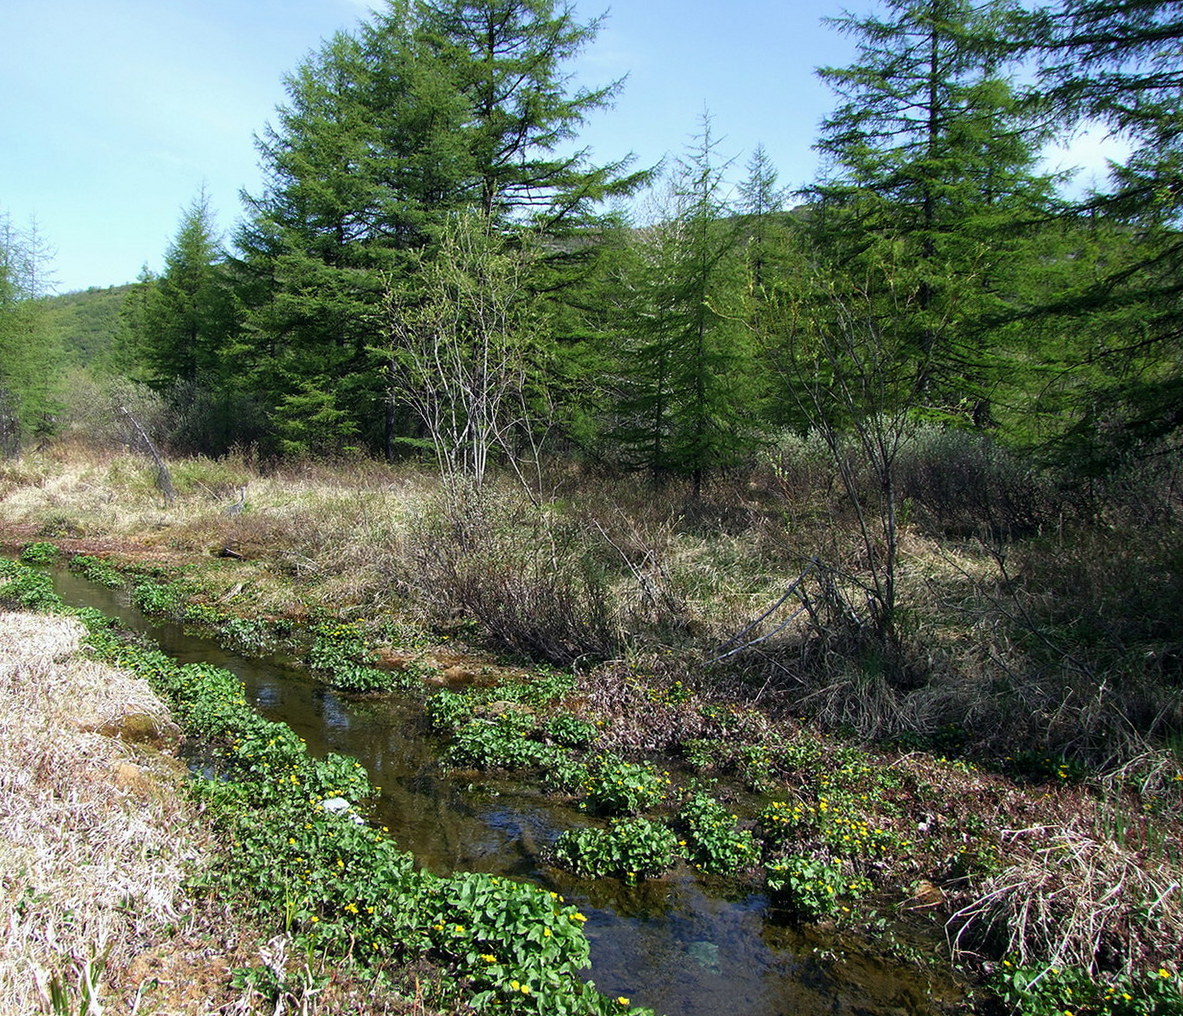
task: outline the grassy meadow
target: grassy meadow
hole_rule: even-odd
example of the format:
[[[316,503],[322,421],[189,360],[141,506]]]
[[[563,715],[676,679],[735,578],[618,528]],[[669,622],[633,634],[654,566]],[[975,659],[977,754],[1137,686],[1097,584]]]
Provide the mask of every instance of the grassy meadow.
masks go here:
[[[969,986],[964,1008],[1039,1013],[1180,1012],[1178,942],[1183,936],[1183,763],[1180,758],[1183,588],[1177,478],[1168,467],[1143,465],[1092,485],[1028,467],[976,437],[919,432],[898,456],[891,500],[853,457],[846,470],[807,438],[787,439],[749,471],[716,478],[701,492],[557,463],[529,477],[493,476],[480,489],[415,466],[366,461],[261,463],[242,457],[169,461],[175,500],[163,498],[151,459],[64,441],[0,465],[0,532],[10,549],[57,556],[97,580],[128,584],[142,609],[202,625],[239,649],[296,646],[320,677],[349,691],[380,693],[388,678],[423,689],[428,711],[460,768],[533,774],[598,817],[602,830],[560,838],[552,861],[586,877],[657,879],[675,863],[736,873],[799,916],[864,934],[903,915],[943,927],[953,963]],[[494,689],[454,680],[466,672],[514,674]],[[526,692],[513,683],[531,672],[548,677]],[[663,764],[684,775],[669,787]]]

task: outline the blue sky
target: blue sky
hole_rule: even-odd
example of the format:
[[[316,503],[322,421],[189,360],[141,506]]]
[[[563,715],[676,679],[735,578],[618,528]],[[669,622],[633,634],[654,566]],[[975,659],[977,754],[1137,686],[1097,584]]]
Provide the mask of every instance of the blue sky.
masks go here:
[[[282,77],[337,29],[350,29],[370,11],[366,0],[1,0],[0,5],[0,96],[0,208],[19,229],[33,224],[53,251],[48,270],[58,292],[131,282],[145,265],[156,271],[185,207],[205,187],[221,228],[228,232],[241,214],[239,191],[258,192],[260,181],[254,139],[284,99]],[[784,184],[798,186],[811,179],[817,164],[811,148],[818,122],[831,108],[831,92],[813,74],[818,65],[846,65],[854,56],[853,42],[821,23],[822,17],[875,10],[874,0],[728,0],[616,0],[595,42],[572,70],[580,81],[595,84],[629,76],[614,108],[599,113],[581,136],[601,162],[633,152],[642,166],[681,152],[709,109],[721,156],[734,157],[737,178],[756,144],[765,144]],[[1100,166],[1096,138],[1077,145],[1078,160]],[[578,0],[580,17],[592,17],[608,7]]]

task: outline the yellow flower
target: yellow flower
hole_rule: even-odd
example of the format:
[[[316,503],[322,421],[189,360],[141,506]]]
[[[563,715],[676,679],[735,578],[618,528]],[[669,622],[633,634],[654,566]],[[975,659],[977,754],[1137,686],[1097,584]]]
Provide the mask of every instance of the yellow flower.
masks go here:
[[[1160,968],[1158,972],[1158,976],[1165,979],[1169,979],[1171,977],[1171,973],[1164,968]]]
[[[630,999],[626,997],[620,995],[616,1000],[621,1006],[626,1006],[630,1004]]]

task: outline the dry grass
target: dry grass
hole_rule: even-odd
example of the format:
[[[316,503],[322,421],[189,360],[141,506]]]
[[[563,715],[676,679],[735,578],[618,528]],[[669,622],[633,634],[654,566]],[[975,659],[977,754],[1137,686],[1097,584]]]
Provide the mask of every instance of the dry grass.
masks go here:
[[[1183,870],[1166,858],[1124,848],[1109,839],[1099,839],[1070,828],[1055,830],[1049,841],[987,881],[975,901],[955,914],[950,923],[958,946],[989,942],[993,952],[1017,958],[1020,965],[1040,964],[1070,966],[1091,971],[1118,969],[1130,973],[1178,962],[1174,950],[1183,938]]]
[[[86,987],[112,1012],[125,1011],[138,996],[139,1012],[212,1012],[216,999],[195,998],[185,1005],[183,992],[173,992],[167,1009],[156,1009],[148,975],[151,951],[171,942],[166,954],[184,947],[182,932],[191,908],[181,885],[200,862],[205,845],[193,812],[176,791],[184,771],[176,760],[150,747],[152,735],[169,735],[168,715],[143,682],[74,655],[82,628],[72,620],[17,614],[0,615],[0,841],[0,920],[5,930],[5,946],[0,955],[0,1014],[49,1011],[53,981],[77,998]],[[171,971],[191,981],[201,976],[201,964],[190,955],[186,972]],[[132,743],[112,734],[131,734],[150,743]],[[145,979],[132,983],[137,968]]]
[[[20,539],[57,538],[68,550],[106,550],[203,567],[193,572],[207,596],[255,614],[300,616],[319,607],[369,618],[394,615],[429,628],[477,619],[500,647],[557,661],[645,658],[658,650],[707,661],[780,598],[816,554],[834,581],[806,586],[818,610],[784,623],[801,604],[794,599],[751,631],[754,651],[730,655],[711,675],[742,697],[746,691],[868,738],[934,735],[956,725],[968,750],[1003,756],[1016,744],[1063,755],[1097,768],[1122,764],[1183,727],[1177,687],[1183,654],[1167,604],[1182,603],[1179,542],[1166,522],[1146,537],[1116,540],[1110,527],[1077,520],[1053,534],[1017,537],[1051,512],[1052,491],[1043,483],[1020,505],[1029,477],[1012,462],[988,459],[945,439],[916,450],[907,467],[917,502],[902,513],[896,583],[898,643],[876,647],[860,587],[873,563],[829,465],[808,447],[792,447],[752,475],[713,478],[697,502],[675,481],[657,491],[635,477],[589,474],[556,462],[547,477],[556,499],[539,508],[512,479],[489,478],[481,495],[451,502],[430,470],[362,461],[289,463],[264,472],[242,458],[175,460],[176,502],[163,505],[148,458],[65,444],[0,466],[0,523],[19,527]],[[958,507],[942,470],[956,468],[962,487],[974,476],[979,498]],[[247,487],[245,512],[224,514],[242,485]]]

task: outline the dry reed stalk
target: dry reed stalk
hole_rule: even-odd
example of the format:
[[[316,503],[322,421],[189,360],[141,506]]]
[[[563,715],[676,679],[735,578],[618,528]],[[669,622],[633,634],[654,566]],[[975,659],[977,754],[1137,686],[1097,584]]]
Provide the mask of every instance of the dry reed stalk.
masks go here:
[[[1034,850],[984,884],[977,899],[956,913],[948,924],[956,947],[991,940],[1023,965],[1041,964],[1079,967],[1093,972],[1118,969],[1130,973],[1177,959],[1162,952],[1183,940],[1183,892],[1180,869],[1164,858],[1152,858],[1067,828],[1055,834],[1047,846]]]

